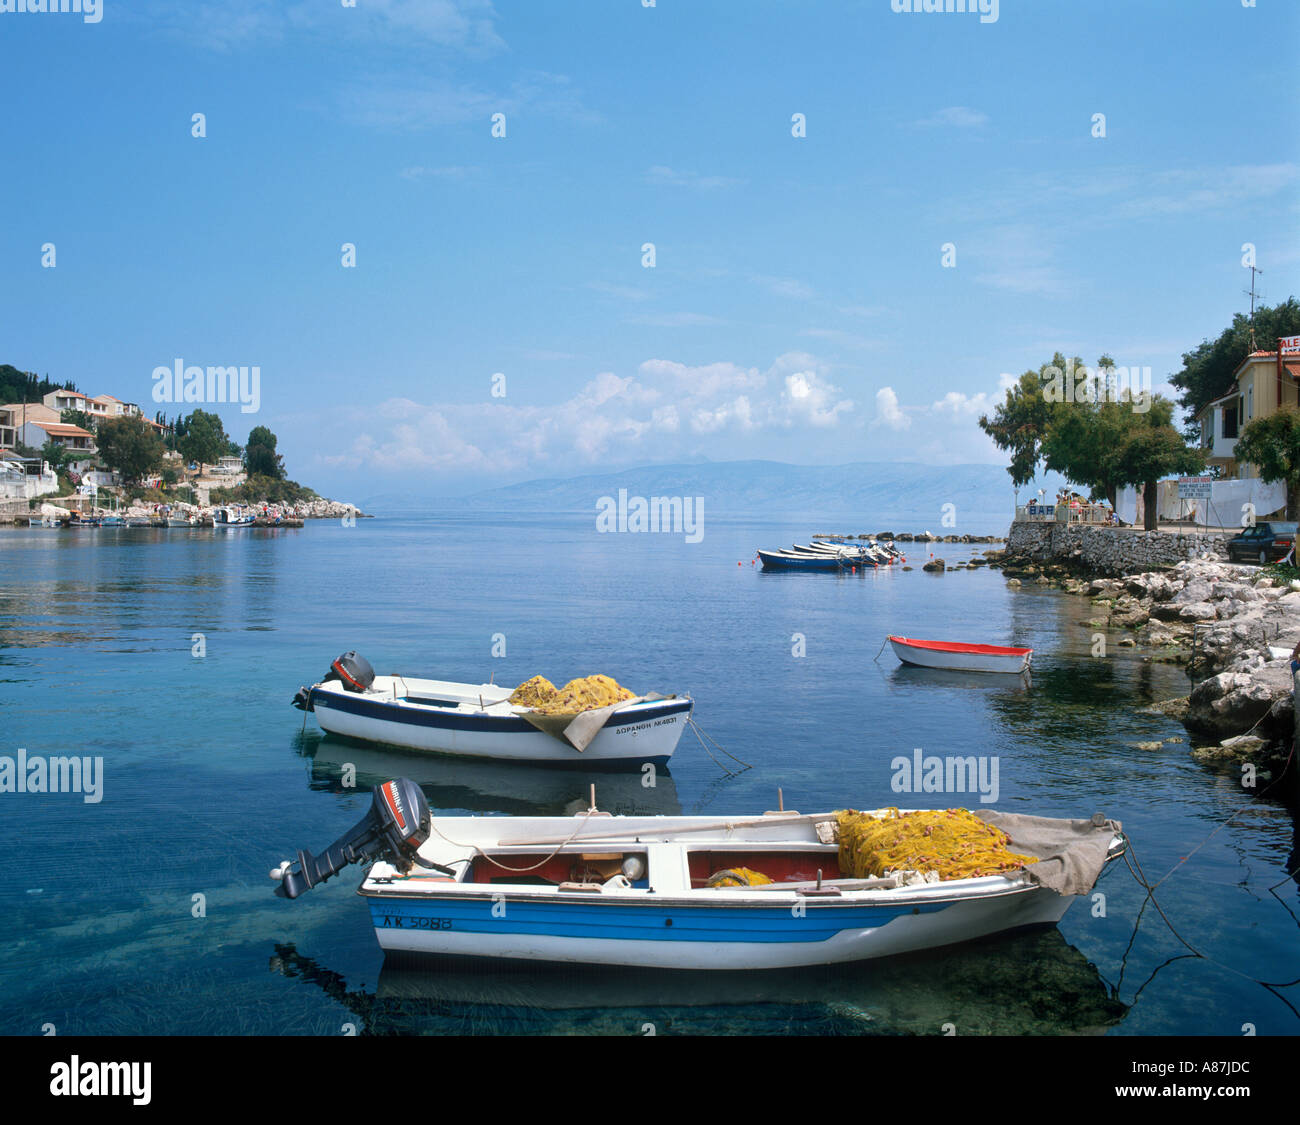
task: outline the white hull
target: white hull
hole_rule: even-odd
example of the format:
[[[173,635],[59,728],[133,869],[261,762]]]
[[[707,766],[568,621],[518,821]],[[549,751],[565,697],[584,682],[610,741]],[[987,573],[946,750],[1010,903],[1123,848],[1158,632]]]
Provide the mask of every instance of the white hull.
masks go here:
[[[916,666],[939,669],[976,672],[1020,674],[1030,667],[1030,657],[1026,654],[1001,655],[945,651],[919,648],[903,644],[891,639],[893,650],[900,661]]]
[[[328,733],[420,751],[486,759],[568,766],[667,764],[685,730],[692,708],[688,698],[634,703],[614,714],[583,751],[534,727],[519,717],[525,709],[508,704],[509,690],[493,685],[473,685],[378,675],[369,693],[346,692],[336,680],[315,686],[312,697],[314,713],[321,728]],[[408,700],[408,696],[445,700],[451,706],[433,707]]]
[[[895,918],[881,926],[841,931],[821,942],[730,942],[581,938],[541,935],[466,933],[436,930],[376,928],[378,943],[386,951],[442,956],[460,956],[661,969],[727,971],[793,968],[859,961],[954,945],[1022,927],[1057,924],[1074,900],[1037,888],[994,899],[957,902],[936,914]]]
[[[611,817],[602,813],[579,817],[434,817],[431,836],[418,851],[421,858],[452,870],[452,876],[414,865],[404,875],[384,862],[374,864],[358,892],[367,899],[378,942],[388,952],[687,970],[760,970],[843,963],[942,947],[1025,927],[1056,924],[1078,895],[1057,893],[1020,871],[900,887],[894,879],[857,880],[837,878],[837,845],[824,842],[817,825],[835,821],[834,815],[769,814],[761,817]],[[614,863],[640,862],[640,872],[583,885],[570,882],[572,866],[611,858]],[[708,871],[740,866],[771,872],[777,881],[762,887],[708,887]],[[1108,862],[1122,854],[1124,842],[1117,825],[1107,822],[1095,830],[1104,834]],[[506,867],[544,870],[537,883],[511,882]]]

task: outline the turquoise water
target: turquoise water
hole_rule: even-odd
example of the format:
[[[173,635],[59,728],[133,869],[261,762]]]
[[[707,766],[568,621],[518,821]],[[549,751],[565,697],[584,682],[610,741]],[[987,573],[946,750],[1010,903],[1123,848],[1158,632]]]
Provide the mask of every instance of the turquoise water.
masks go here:
[[[591,519],[432,515],[252,532],[0,529],[0,754],[102,756],[103,800],[89,804],[76,794],[0,794],[7,839],[0,886],[0,1032],[277,1034],[534,1032],[901,1033],[1150,1033],[1297,1034],[1300,987],[1282,987],[1300,964],[1295,819],[1283,806],[1245,794],[1235,776],[1197,765],[1183,741],[1145,752],[1131,743],[1186,736],[1180,724],[1138,708],[1187,691],[1184,673],[1118,648],[1094,658],[1087,601],[1033,588],[1010,592],[998,573],[765,574],[751,564],[755,548],[804,541],[818,527],[711,520],[700,544],[663,534],[596,534]],[[691,976],[579,970],[477,971],[383,960],[356,889],[359,867],[292,903],[275,898],[266,871],[300,847],[323,849],[367,810],[365,783],[403,772],[420,782],[436,812],[559,814],[577,806],[594,780],[600,806],[615,811],[754,813],[774,807],[780,786],[787,808],[971,803],[893,792],[891,759],[913,753],[997,757],[1000,808],[1051,815],[1105,814],[1122,820],[1149,879],[1191,856],[1156,896],[1180,935],[1206,957],[1189,956],[1150,906],[1133,932],[1144,894],[1122,865],[1104,876],[1105,917],[1076,902],[1059,927],[934,954],[819,973]],[[631,778],[413,758],[337,742],[288,705],[295,690],[353,647],[380,670],[515,683],[539,672],[556,682],[599,670],[636,689],[692,693],[700,726],[754,768],[728,779],[688,733],[656,790]],[[1034,683],[905,671],[881,645],[886,631],[1034,646]],[[342,763],[356,764],[361,790],[341,785]],[[950,563],[986,547],[940,546]],[[495,635],[504,635],[506,656],[492,657]]]

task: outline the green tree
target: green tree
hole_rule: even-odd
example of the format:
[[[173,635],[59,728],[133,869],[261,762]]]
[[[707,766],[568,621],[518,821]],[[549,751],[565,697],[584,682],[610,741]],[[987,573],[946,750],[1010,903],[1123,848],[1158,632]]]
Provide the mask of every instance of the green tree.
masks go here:
[[[278,480],[284,479],[285,475],[282,456],[276,454],[277,436],[265,426],[257,426],[249,433],[244,459],[247,470],[250,475],[262,476]]]
[[[90,432],[94,432],[95,424],[90,415],[85,412],[71,409],[65,409],[60,412],[60,423],[77,426]]]
[[[202,410],[196,410],[184,420],[184,431],[177,444],[178,450],[186,460],[198,463],[201,473],[204,465],[212,463],[225,453],[228,445],[228,439],[219,416]]]
[[[1300,510],[1300,413],[1293,407],[1287,406],[1270,415],[1253,420],[1242,431],[1233,450],[1236,461],[1254,464],[1265,482],[1285,481],[1287,489],[1287,518],[1295,521]]]
[[[57,473],[73,460],[72,455],[61,445],[52,439],[47,439],[40,449],[39,455],[50,467],[53,472]]]
[[[35,373],[23,372],[8,364],[0,364],[0,404],[19,403],[38,403],[50,391],[60,389],[74,391],[78,390],[72,381],[58,383],[46,377],[38,377]]]
[[[1164,477],[1197,473],[1205,467],[1205,453],[1200,449],[1189,445],[1172,424],[1174,403],[1156,395],[1148,412],[1134,415],[1128,431],[1123,437],[1118,456],[1122,483],[1143,487],[1144,502],[1144,529],[1156,530],[1158,526],[1158,481]]]
[[[1044,457],[1048,468],[1063,475],[1072,482],[1089,488],[1092,499],[1106,499],[1114,508],[1118,488],[1127,483],[1121,460],[1122,450],[1133,416],[1131,403],[1106,402],[1089,409],[1086,404],[1066,404],[1070,408],[1057,411],[1043,445]]]
[[[120,473],[127,484],[133,484],[160,467],[164,459],[165,447],[151,426],[142,417],[122,416],[103,421],[98,428],[97,439],[100,459],[111,469]]]
[[[1004,401],[995,410],[992,416],[982,415],[978,424],[993,440],[998,447],[1011,453],[1011,463],[1007,470],[1018,489],[1034,478],[1044,457],[1043,445],[1050,432],[1059,402],[1049,401],[1053,375],[1067,368],[1067,362],[1058,351],[1051,362],[1023,373],[1015,385],[1007,390]]]
[[[1206,404],[1228,393],[1233,387],[1233,374],[1250,353],[1250,317],[1239,312],[1228,327],[1215,340],[1205,340],[1195,349],[1183,354],[1183,368],[1170,377],[1170,382],[1182,392],[1177,404],[1189,412],[1187,430],[1190,437],[1197,438],[1195,416]],[[1293,296],[1277,305],[1257,307],[1255,318],[1255,334],[1257,347],[1262,350],[1274,349],[1277,338],[1300,334],[1300,302]]]
[[[1147,528],[1156,527],[1156,486],[1160,478],[1171,474],[1195,472],[1203,468],[1204,456],[1199,449],[1191,448],[1172,425],[1174,403],[1143,390],[1135,397],[1131,388],[1119,388],[1110,382],[1114,362],[1107,354],[1100,357],[1096,370],[1088,370],[1077,357],[1068,361],[1058,351],[1051,362],[1024,373],[991,418],[984,416],[978,422],[999,447],[1013,454],[1008,471],[1017,487],[1029,482],[1041,467],[1061,474],[1075,484],[1088,488],[1093,499],[1106,499],[1114,507],[1119,487],[1130,484],[1142,486],[1146,500]]]

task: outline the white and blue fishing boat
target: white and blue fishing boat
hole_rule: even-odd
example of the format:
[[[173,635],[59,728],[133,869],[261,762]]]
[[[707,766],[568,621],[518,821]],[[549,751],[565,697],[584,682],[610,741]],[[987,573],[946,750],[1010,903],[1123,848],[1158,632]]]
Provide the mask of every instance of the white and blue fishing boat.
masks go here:
[[[292,701],[297,708],[314,713],[321,729],[331,734],[424,752],[579,768],[641,768],[648,763],[659,767],[668,763],[692,715],[693,703],[689,697],[645,695],[569,717],[546,716],[510,701],[514,689],[489,683],[472,684],[395,675],[376,675],[366,660],[351,651],[334,661],[324,681],[300,689]]]
[[[254,513],[237,506],[214,507],[212,514],[214,528],[228,530],[254,526],[256,517]]]
[[[694,970],[778,969],[849,962],[947,946],[1019,928],[1055,925],[1076,898],[1089,893],[1103,869],[1127,847],[1120,825],[1099,815],[1089,820],[1061,820],[984,811],[977,815],[1006,832],[1017,851],[1036,860],[1001,874],[936,882],[904,874],[864,880],[840,877],[835,814],[768,813],[760,816],[610,816],[594,809],[573,817],[432,817],[419,786],[404,777],[376,787],[368,816],[318,857],[305,850],[270,872],[282,897],[294,898],[352,862],[372,863],[361,887],[379,943],[386,952]],[[755,871],[772,880],[756,886]]]
[[[761,549],[757,552],[764,570],[789,570],[812,571],[836,573],[874,565],[856,552],[801,552],[793,550],[767,551]]]

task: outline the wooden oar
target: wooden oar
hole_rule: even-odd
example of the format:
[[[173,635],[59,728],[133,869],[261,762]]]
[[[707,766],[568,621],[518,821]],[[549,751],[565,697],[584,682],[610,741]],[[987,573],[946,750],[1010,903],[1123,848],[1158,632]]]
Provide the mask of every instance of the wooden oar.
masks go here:
[[[605,832],[573,837],[563,836],[497,841],[500,847],[555,844],[571,841],[575,843],[597,840],[626,839],[636,836],[650,836],[654,837],[728,829],[756,827],[834,819],[834,814],[791,814],[780,814],[747,820],[721,821],[698,825],[659,828],[652,826],[637,828],[627,828],[617,832]]]

